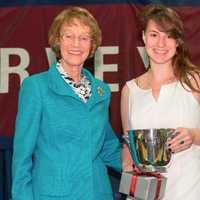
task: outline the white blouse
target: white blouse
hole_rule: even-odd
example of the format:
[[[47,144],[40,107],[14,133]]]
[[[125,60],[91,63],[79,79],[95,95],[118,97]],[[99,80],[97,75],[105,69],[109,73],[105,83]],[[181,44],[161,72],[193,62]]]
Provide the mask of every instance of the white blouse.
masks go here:
[[[194,97],[192,93],[188,91],[183,88],[180,82],[175,82],[168,84],[162,86],[159,96],[157,100],[153,97],[151,89],[146,90],[138,87],[134,80],[126,82],[129,89],[129,114],[128,112],[129,120],[129,129],[161,128],[176,128],[180,127],[193,128],[200,128],[200,105]],[[173,154],[172,161],[165,175],[168,177],[167,186],[164,200],[198,200],[200,192],[200,147],[192,144],[192,147],[185,151],[179,153]]]

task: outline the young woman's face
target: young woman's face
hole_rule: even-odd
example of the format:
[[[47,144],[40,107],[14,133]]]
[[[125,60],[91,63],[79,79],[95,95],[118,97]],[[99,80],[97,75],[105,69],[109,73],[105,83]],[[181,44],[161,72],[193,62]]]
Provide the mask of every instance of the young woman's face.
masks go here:
[[[143,38],[148,56],[149,56],[150,62],[152,64],[171,64],[173,58],[176,53],[177,43],[175,39],[170,37],[167,33],[159,30],[159,26],[152,20],[149,20],[145,33],[143,34]]]
[[[60,37],[59,41],[61,56],[64,61],[64,63],[68,65],[68,67],[78,66],[79,67],[83,65],[85,61],[88,57],[91,49],[91,32],[90,27],[87,26],[81,23],[77,20],[75,19],[73,23],[71,25],[67,24],[63,24],[60,31]]]

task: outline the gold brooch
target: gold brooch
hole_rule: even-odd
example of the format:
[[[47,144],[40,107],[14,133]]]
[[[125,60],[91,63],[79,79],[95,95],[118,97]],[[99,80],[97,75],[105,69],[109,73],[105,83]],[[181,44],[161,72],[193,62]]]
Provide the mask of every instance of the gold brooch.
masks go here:
[[[102,88],[101,87],[97,87],[97,93],[101,96],[105,95],[104,94],[104,92]]]

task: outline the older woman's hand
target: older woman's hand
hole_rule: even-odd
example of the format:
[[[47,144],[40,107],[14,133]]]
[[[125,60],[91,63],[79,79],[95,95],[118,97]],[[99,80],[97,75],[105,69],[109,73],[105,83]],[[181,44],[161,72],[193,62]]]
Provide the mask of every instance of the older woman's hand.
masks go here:
[[[171,137],[173,138],[169,140],[168,145],[168,149],[169,149],[174,153],[176,153],[187,149],[190,148],[193,143],[194,137],[192,130],[192,129],[180,127],[175,130],[175,137]]]

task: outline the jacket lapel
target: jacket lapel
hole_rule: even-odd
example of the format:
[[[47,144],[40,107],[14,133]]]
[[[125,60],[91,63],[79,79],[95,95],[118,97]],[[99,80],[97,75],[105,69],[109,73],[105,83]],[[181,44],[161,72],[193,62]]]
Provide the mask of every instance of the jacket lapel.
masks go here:
[[[49,88],[55,92],[56,94],[61,95],[72,96],[72,97],[77,99],[80,100],[80,99],[75,93],[72,89],[64,80],[61,76],[60,73],[56,67],[56,64],[51,65],[48,71],[48,82]]]
[[[90,108],[94,106],[96,104],[109,98],[110,98],[110,92],[106,84],[105,84],[101,81],[95,78],[94,77],[88,70],[84,69],[83,68],[83,73],[88,79],[91,83],[91,87],[92,87],[91,89],[92,95],[89,99],[87,103]]]
[[[78,97],[78,96],[66,82],[64,81],[56,67],[56,64],[54,64],[49,68],[48,73],[48,82],[49,88],[59,95],[65,95],[70,96],[80,101],[82,100]],[[110,92],[108,88],[105,84],[102,83],[102,81],[95,79],[91,73],[88,70],[84,69],[83,68],[83,73],[88,79],[91,83],[91,87],[92,96],[91,96],[86,104],[87,105],[90,107],[92,107],[96,104],[109,98],[110,98]]]

